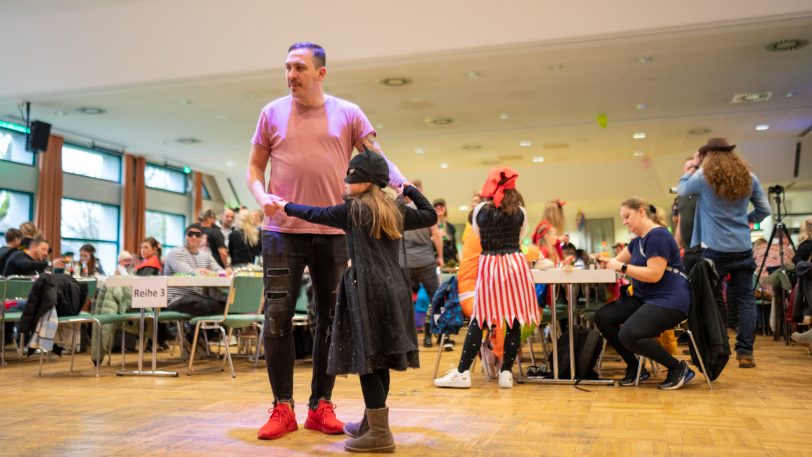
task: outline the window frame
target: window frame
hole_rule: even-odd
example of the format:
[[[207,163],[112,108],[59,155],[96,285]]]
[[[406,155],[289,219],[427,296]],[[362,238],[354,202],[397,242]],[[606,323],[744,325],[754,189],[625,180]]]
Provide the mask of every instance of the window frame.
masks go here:
[[[65,146],[85,152],[86,152],[114,158],[118,163],[118,175],[117,179],[110,179],[102,177],[97,177],[81,174],[69,172],[64,170],[64,160],[63,162],[62,173],[70,175],[107,182],[122,184],[123,170],[122,171],[123,163],[122,156],[102,149],[94,148],[90,148],[67,142],[63,144],[63,150]],[[60,154],[64,154],[64,151],[60,151]],[[88,200],[80,200],[83,201],[90,201]]]
[[[78,202],[90,203],[115,208],[117,213],[116,220],[116,241],[99,239],[81,238],[67,237],[62,234],[61,220],[60,223],[60,250],[62,250],[61,245],[61,240],[76,242],[84,242],[89,244],[108,243],[115,243],[116,247],[116,256],[122,250],[121,241],[121,206],[90,200],[81,200],[74,198],[64,197],[63,195],[62,200],[70,200]],[[113,274],[111,272],[107,274]]]
[[[145,209],[145,222],[146,220],[147,212],[160,214],[165,215],[181,217],[183,218],[183,225],[184,229],[187,225],[187,215],[178,213],[174,213],[167,211],[149,209]],[[180,246],[176,245],[166,244],[158,240],[161,244],[161,248],[164,250],[164,254],[168,249],[166,248],[174,248]],[[153,236],[155,235],[147,233],[146,236]],[[166,192],[172,192],[171,190]],[[141,241],[139,239],[139,244]]]
[[[18,161],[13,160],[9,159],[0,158],[0,162],[5,162],[18,164],[31,167],[36,167],[38,154],[34,152],[31,152],[31,163]],[[28,134],[20,131],[2,126],[0,126],[0,132],[9,132],[12,136],[17,135],[21,135],[25,137]]]
[[[33,192],[23,191],[13,189],[5,188],[0,188],[0,192],[5,191],[26,194],[30,196],[29,213],[29,217],[26,221],[33,221],[34,215],[35,195]],[[0,236],[4,236],[6,232],[4,231],[0,231]],[[17,162],[11,162],[14,163],[19,163]]]
[[[144,178],[145,182],[145,186],[147,189],[159,191],[166,192],[177,195],[188,195],[190,190],[189,182],[187,173],[180,169],[163,165],[147,162],[145,168],[145,174]],[[184,186],[185,190],[181,192],[160,187],[154,187],[149,185],[146,181],[146,167],[151,167],[166,170],[173,172],[178,173],[184,176]],[[169,214],[176,214],[174,213],[166,213]]]

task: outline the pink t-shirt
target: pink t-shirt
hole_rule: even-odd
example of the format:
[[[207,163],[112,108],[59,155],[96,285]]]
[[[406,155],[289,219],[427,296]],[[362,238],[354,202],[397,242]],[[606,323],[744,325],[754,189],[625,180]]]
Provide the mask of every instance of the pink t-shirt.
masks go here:
[[[270,178],[267,191],[291,202],[315,206],[331,206],[343,202],[344,180],[353,149],[361,145],[365,137],[376,132],[362,111],[357,105],[326,94],[324,106],[316,108],[305,108],[295,103],[290,95],[273,101],[264,107],[260,114],[257,127],[251,143],[270,149]],[[286,216],[283,211],[277,211],[273,217],[265,217],[263,229],[285,233],[325,234],[344,234],[341,230],[307,222],[300,219]],[[390,163],[390,177],[395,184],[402,182],[403,178],[398,169]]]

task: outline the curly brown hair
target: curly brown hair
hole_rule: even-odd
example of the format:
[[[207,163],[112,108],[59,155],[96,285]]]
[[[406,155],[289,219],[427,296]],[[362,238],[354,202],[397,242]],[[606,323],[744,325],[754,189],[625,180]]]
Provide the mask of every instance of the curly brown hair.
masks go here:
[[[729,201],[734,201],[752,195],[752,179],[750,173],[750,165],[735,152],[715,151],[708,151],[702,165],[703,172],[708,183],[714,192],[722,198]]]

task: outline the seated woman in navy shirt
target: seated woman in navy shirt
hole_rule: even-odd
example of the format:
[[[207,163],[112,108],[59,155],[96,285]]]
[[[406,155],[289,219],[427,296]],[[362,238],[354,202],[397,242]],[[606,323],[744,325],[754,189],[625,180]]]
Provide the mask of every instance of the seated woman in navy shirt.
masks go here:
[[[679,254],[679,249],[671,233],[665,227],[665,220],[662,210],[658,213],[654,206],[639,198],[630,198],[622,203],[620,213],[623,222],[636,237],[614,258],[599,257],[598,260],[602,267],[615,270],[630,276],[632,283],[632,295],[608,304],[595,313],[595,323],[608,342],[621,356],[627,365],[625,377],[618,383],[622,386],[634,385],[638,364],[635,354],[644,356],[668,368],[668,375],[659,388],[666,390],[678,389],[694,377],[694,373],[684,361],[679,361],[669,354],[654,338],[686,319],[690,305],[689,284]],[[649,378],[649,372],[642,370],[641,381]]]

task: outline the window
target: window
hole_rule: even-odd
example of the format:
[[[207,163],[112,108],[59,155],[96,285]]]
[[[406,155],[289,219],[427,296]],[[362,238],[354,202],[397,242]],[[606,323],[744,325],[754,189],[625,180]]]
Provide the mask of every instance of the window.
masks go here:
[[[147,164],[145,168],[145,185],[150,188],[184,194],[187,194],[187,176],[184,172],[165,167]]]
[[[10,228],[18,228],[21,223],[32,220],[33,216],[33,194],[24,192],[0,189],[0,234],[4,234]]]
[[[4,160],[29,165],[34,165],[35,155],[25,149],[26,145],[26,138],[24,133],[17,133],[0,129],[0,160]]]
[[[75,257],[78,258],[81,245],[88,243],[93,245],[96,249],[96,255],[100,260],[106,274],[112,274],[116,267],[119,245],[119,208],[115,206],[92,202],[62,198],[62,220],[61,224],[63,252],[73,252]]]
[[[186,224],[186,217],[178,214],[147,210],[145,215],[146,223],[146,235],[154,237],[161,243],[164,257],[174,247],[183,245],[185,236],[184,231]]]
[[[74,174],[110,181],[117,182],[121,182],[121,158],[115,155],[78,147],[73,145],[65,144],[62,149],[62,167],[64,172]]]

